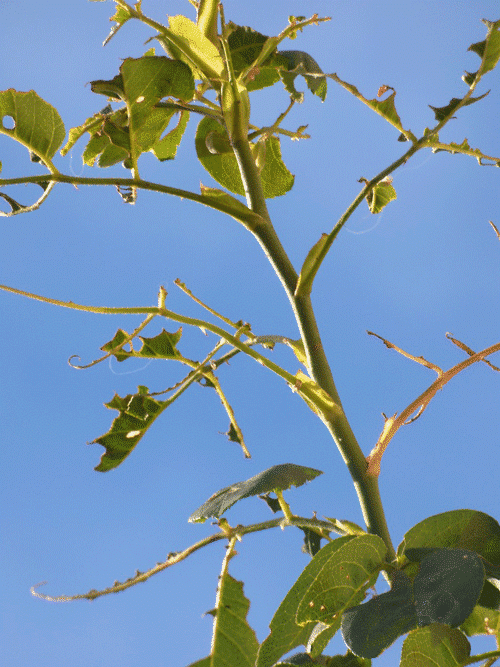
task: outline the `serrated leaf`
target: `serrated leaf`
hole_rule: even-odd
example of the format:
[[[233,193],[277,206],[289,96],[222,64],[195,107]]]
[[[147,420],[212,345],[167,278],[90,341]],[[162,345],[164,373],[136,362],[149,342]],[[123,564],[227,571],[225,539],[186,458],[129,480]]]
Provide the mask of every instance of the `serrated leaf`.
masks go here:
[[[401,573],[395,579],[390,591],[374,597],[364,604],[350,608],[342,616],[342,634],[345,642],[352,652],[363,658],[376,658],[400,636],[417,627],[417,618],[413,598],[412,583],[406,575]]]
[[[173,359],[182,357],[181,353],[177,350],[176,346],[182,335],[182,326],[175,333],[171,333],[163,329],[161,333],[152,338],[137,336],[142,341],[142,345],[139,351],[133,350],[128,351],[121,349],[112,355],[120,362],[131,357],[141,357],[152,358]],[[116,333],[112,340],[108,342],[99,349],[108,352],[124,344],[125,341],[130,338],[130,334],[120,329]]]
[[[484,583],[485,573],[481,560],[474,552],[463,549],[451,549],[447,548],[437,550],[422,559],[419,570],[413,582],[414,602],[419,626],[423,627],[435,623],[441,623],[454,627],[459,626],[470,615],[478,600]]]
[[[395,99],[396,91],[389,95],[389,97],[384,100],[375,99],[368,99],[363,96],[356,87],[342,80],[336,75],[326,75],[333,79],[357,98],[384,118],[397,129],[401,132],[404,132],[399,115],[398,114],[395,107]]]
[[[403,644],[401,658],[400,667],[447,667],[461,667],[470,656],[470,645],[466,637],[458,630],[440,624],[436,624],[424,628],[420,628],[409,633]]]
[[[237,483],[222,489],[214,494],[189,517],[189,522],[203,522],[209,517],[218,518],[226,511],[241,499],[256,495],[264,494],[278,489],[282,491],[294,486],[298,487],[320,475],[322,471],[294,464],[287,463],[274,466],[245,481]]]
[[[247,667],[254,667],[259,644],[253,630],[248,624],[246,618],[250,604],[243,592],[243,583],[234,579],[228,572],[226,568],[219,580],[217,603],[214,616],[214,625],[212,642],[211,667],[226,667],[230,666]]]
[[[473,510],[463,509],[446,512],[429,517],[420,522],[407,532],[398,548],[398,560],[404,555],[407,549],[428,547],[433,548],[444,548],[467,549],[476,553],[494,565],[500,565],[500,525],[495,519],[484,513]]]
[[[99,444],[105,447],[105,452],[101,457],[100,464],[93,469],[100,472],[106,472],[120,465],[136,446],[150,426],[169,404],[165,401],[158,401],[147,395],[142,390],[137,394],[121,397],[116,394],[110,402],[104,405],[108,408],[118,410],[120,414],[113,420],[110,430],[105,434],[88,444]]]
[[[280,74],[286,89],[297,102],[301,102],[303,98],[303,93],[299,93],[294,87],[295,78],[299,75],[303,76],[310,91],[324,101],[327,93],[327,82],[323,72],[316,61],[308,54],[302,51],[290,50],[292,51],[280,51],[279,54],[278,62],[286,64],[288,72],[280,68]]]
[[[444,118],[453,113],[456,108],[462,103],[462,98],[452,98],[447,106],[441,107],[435,107],[429,104],[429,107],[433,110],[435,115],[435,119],[440,123]],[[488,95],[489,91],[484,94],[480,96],[476,97],[471,97],[464,102],[462,106],[467,106],[472,104],[482,99]]]
[[[214,138],[211,133],[218,133],[227,144],[228,139],[226,131],[216,120],[206,117],[200,121],[197,130],[195,143],[198,158],[203,166],[218,183],[230,191],[241,196],[245,196],[245,191],[241,178],[236,158],[232,152],[217,154],[212,153],[207,145],[207,136],[210,135],[213,144]],[[280,140],[272,136],[265,141],[266,153],[266,161],[260,175],[265,197],[272,198],[286,194],[293,187],[294,177],[288,170],[281,158]]]
[[[64,140],[65,130],[62,120],[56,109],[41,98],[32,90],[28,92],[19,92],[13,89],[0,92],[0,133],[10,137],[22,144],[31,152],[43,161],[50,162],[52,158]],[[14,126],[10,129],[5,125],[6,117],[12,119]]]
[[[367,201],[371,214],[378,214],[386,205],[397,198],[396,192],[392,184],[392,179],[389,177],[384,179],[375,185],[369,193],[367,197]]]
[[[500,58],[500,21],[494,22],[483,21],[489,28],[486,40],[470,45],[468,50],[476,53],[482,60],[482,73],[483,75],[492,70],[497,64]]]

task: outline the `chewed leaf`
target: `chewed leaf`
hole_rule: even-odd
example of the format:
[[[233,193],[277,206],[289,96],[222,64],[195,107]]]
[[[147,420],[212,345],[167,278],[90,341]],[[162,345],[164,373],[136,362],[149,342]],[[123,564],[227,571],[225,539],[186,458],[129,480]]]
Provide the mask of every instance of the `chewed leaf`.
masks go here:
[[[176,333],[170,333],[163,329],[161,333],[156,336],[151,338],[138,336],[142,343],[140,351],[132,350],[124,350],[122,346],[130,343],[130,335],[126,332],[120,329],[116,333],[112,340],[100,348],[106,352],[120,348],[113,354],[118,361],[123,361],[131,357],[161,358],[166,359],[180,358],[183,355],[175,348],[182,335],[182,327]]]
[[[99,444],[105,447],[106,451],[102,456],[99,464],[94,470],[101,472],[106,472],[120,465],[131,452],[148,429],[156,419],[169,404],[167,401],[158,401],[147,395],[147,388],[141,386],[137,394],[121,397],[115,394],[114,398],[104,406],[110,409],[118,410],[119,416],[113,420],[110,430],[105,434],[88,444]]]
[[[389,202],[396,199],[397,195],[392,183],[392,178],[388,177],[378,183],[377,183],[369,193],[367,197],[367,202],[371,213],[376,214],[380,212]]]
[[[13,89],[0,92],[0,133],[9,136],[25,146],[31,152],[43,161],[50,161],[65,138],[65,129],[61,118],[56,109],[41,98],[32,90],[28,92],[19,92]]]
[[[189,522],[204,522],[208,517],[219,518],[226,511],[241,499],[270,492],[277,489],[282,491],[294,486],[298,487],[320,475],[322,471],[289,463],[274,466],[245,481],[237,483],[222,489],[213,495],[189,517]]]
[[[468,50],[476,53],[482,59],[482,70],[481,74],[483,75],[492,70],[497,64],[500,59],[500,21],[493,22],[482,20],[488,28],[488,33],[487,37],[484,41],[473,44],[469,46]],[[477,72],[473,74],[467,73],[466,81],[470,86],[476,77]]]
[[[392,125],[401,132],[404,132],[400,118],[395,107],[395,99],[396,91],[389,95],[389,97],[382,101],[375,98],[373,99],[367,99],[360,93],[356,87],[342,80],[335,74],[327,74],[328,77],[331,78],[338,83],[361,101],[387,120]],[[379,91],[390,88],[387,86],[383,86]]]
[[[429,107],[433,110],[435,115],[435,119],[440,123],[444,118],[453,113],[456,108],[462,103],[462,99],[456,98],[452,98],[447,106],[441,107],[435,107],[429,104]],[[484,94],[475,98],[471,97],[461,106],[467,106],[476,102],[482,99],[488,95],[489,91]]]
[[[301,102],[303,98],[303,94],[296,91],[294,84],[295,79],[297,75],[302,75],[306,81],[308,87],[310,91],[318,96],[324,102],[327,92],[327,85],[326,78],[318,64],[309,54],[301,51],[280,51],[278,55],[279,62],[286,63],[288,71],[281,69],[280,74],[286,89],[296,101]]]

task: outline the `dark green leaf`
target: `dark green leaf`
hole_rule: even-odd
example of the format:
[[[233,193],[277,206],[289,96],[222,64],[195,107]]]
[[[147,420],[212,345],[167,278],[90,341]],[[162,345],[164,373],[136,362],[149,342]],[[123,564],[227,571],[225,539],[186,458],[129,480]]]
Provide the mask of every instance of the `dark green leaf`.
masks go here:
[[[261,52],[267,37],[249,27],[235,26],[229,37],[228,42],[231,53],[234,70],[237,76],[244,70],[251,66]],[[249,92],[271,86],[280,80],[280,78],[276,64],[276,56],[273,54],[251,74],[247,81],[247,89]]]
[[[320,475],[322,471],[294,464],[281,464],[272,467],[247,480],[224,488],[212,495],[210,499],[195,511],[189,518],[189,522],[204,522],[208,517],[219,518],[228,509],[241,499],[256,495],[262,494],[278,489],[282,491],[294,486],[298,487]]]
[[[401,572],[389,592],[376,596],[364,604],[348,609],[342,616],[342,632],[344,640],[353,653],[364,658],[376,658],[400,636],[417,627],[417,617],[414,604],[412,590],[412,581]]]
[[[497,587],[489,581],[486,581],[478,601],[471,614],[459,628],[469,636],[483,634],[498,634],[500,631],[500,592]]]
[[[24,92],[19,92],[13,89],[0,92],[0,134],[4,134],[14,139],[23,145],[40,159],[50,161],[65,138],[65,129],[61,118],[56,109],[41,98],[34,91]],[[8,124],[8,119],[12,119],[13,127]]]
[[[304,543],[302,548],[302,552],[306,553],[312,557],[314,557],[321,547],[321,536],[316,532],[308,528],[302,528],[304,535]]]
[[[416,525],[407,532],[398,548],[398,557],[402,556],[407,549],[429,547],[436,548],[453,548],[467,549],[476,553],[494,565],[500,565],[500,526],[496,520],[487,514],[473,510],[464,509],[447,512],[429,517]]]
[[[142,342],[141,350],[137,351],[134,350],[128,351],[121,349],[113,355],[119,361],[123,361],[131,357],[140,357],[170,359],[180,358],[183,355],[175,348],[182,335],[182,327],[176,333],[170,333],[163,329],[161,333],[152,338],[137,336]],[[119,328],[112,340],[100,348],[105,352],[108,352],[124,344],[130,335]]]
[[[105,472],[117,467],[132,451],[148,429],[164,409],[168,406],[168,402],[160,402],[145,394],[142,387],[138,394],[128,395],[122,398],[116,394],[112,400],[104,406],[110,409],[119,410],[119,416],[113,420],[110,430],[105,434],[94,440],[89,444],[99,444],[105,447],[105,452],[101,457],[99,465],[95,467],[96,471]]]
[[[303,98],[303,94],[296,91],[294,84],[296,76],[301,75],[305,78],[308,87],[310,91],[320,97],[323,102],[326,99],[327,87],[326,77],[317,75],[323,75],[323,72],[315,60],[307,53],[300,51],[279,51],[279,62],[286,63],[287,71],[280,69],[280,75],[287,90],[296,101],[301,102]]]
[[[455,627],[459,626],[471,613],[479,598],[484,582],[484,569],[480,558],[471,551],[463,549],[453,549],[445,548],[434,552],[422,559],[419,571],[414,579],[413,586],[416,612],[419,626],[425,626],[434,623],[440,623]]]
[[[463,100],[460,98],[452,98],[448,104],[444,107],[434,107],[431,105],[428,106],[434,111],[436,121],[440,122],[446,117],[453,113],[453,112],[459,105]],[[475,98],[471,97],[461,106],[467,106],[476,102],[482,99],[488,95],[489,91],[484,94]]]

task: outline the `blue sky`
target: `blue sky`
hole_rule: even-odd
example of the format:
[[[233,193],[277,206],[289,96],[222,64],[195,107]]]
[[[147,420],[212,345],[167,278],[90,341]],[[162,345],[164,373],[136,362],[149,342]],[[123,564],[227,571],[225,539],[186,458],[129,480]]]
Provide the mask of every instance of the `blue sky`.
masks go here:
[[[143,384],[158,392],[183,377],[183,369],[168,363],[106,363],[78,372],[65,363],[75,353],[87,364],[120,327],[129,331],[141,321],[133,317],[84,314],[1,293],[0,397],[2,490],[1,495],[2,644],[6,667],[67,667],[182,667],[210,653],[211,617],[201,615],[213,607],[224,548],[219,542],[143,584],[115,596],[65,604],[43,602],[30,596],[29,587],[45,579],[44,592],[55,595],[83,593],[124,579],[215,531],[211,524],[187,524],[187,517],[216,490],[280,463],[291,462],[324,470],[323,476],[286,494],[294,513],[363,521],[348,473],[325,428],[288,387],[249,359],[237,358],[219,375],[253,454],[250,461],[222,435],[229,422],[216,396],[195,386],[168,410],[121,466],[108,474],[94,472],[103,448],[84,444],[106,432],[115,414],[102,406],[116,393],[124,396]],[[316,280],[313,299],[323,341],[346,412],[363,450],[368,454],[383,427],[382,415],[401,411],[434,380],[434,373],[388,350],[367,329],[447,369],[465,356],[444,337],[448,331],[477,351],[500,341],[500,245],[487,220],[500,224],[497,170],[480,166],[471,157],[420,152],[393,176],[398,198],[376,217],[363,204],[338,237]],[[169,307],[186,315],[203,316],[203,312],[172,284],[178,277],[200,298],[231,319],[251,322],[254,333],[298,336],[283,289],[254,239],[235,221],[193,203],[141,192],[135,206],[125,205],[114,190],[60,185],[37,212],[1,220],[0,283],[58,299],[98,306],[155,306],[159,285],[167,287]],[[478,67],[478,57],[466,49],[486,36],[480,18],[499,19],[497,1],[465,2],[254,2],[225,2],[226,18],[269,34],[279,34],[289,14],[330,15],[333,21],[311,28],[283,48],[308,51],[326,72],[335,72],[371,99],[383,83],[395,87],[397,108],[404,126],[418,135],[435,121],[428,105],[443,106],[466,91],[461,75]],[[500,519],[498,488],[499,376],[482,364],[463,372],[438,394],[423,417],[397,434],[383,458],[380,486],[393,543],[424,517],[457,508],[478,509]],[[407,150],[392,127],[331,81],[325,103],[309,94],[288,116],[287,129],[308,123],[309,142],[282,142],[283,158],[296,179],[292,192],[268,203],[275,226],[296,268],[323,232],[328,232],[359,191],[359,177],[371,178]],[[115,76],[123,57],[142,55],[149,33],[143,26],[127,26],[103,49],[114,4],[85,2],[17,3],[5,0],[0,11],[2,24],[0,89],[34,90],[58,109],[68,130],[105,106],[86,83]],[[291,529],[248,536],[230,566],[251,601],[249,620],[262,642],[274,611],[307,562],[299,532]],[[488,98],[461,111],[439,136],[500,156],[500,83],[497,69],[485,77],[477,93],[493,88]],[[196,159],[193,142],[196,121],[192,119],[175,161],[160,163],[150,154],[140,158],[144,179],[196,191],[201,183],[215,185]],[[251,96],[253,123],[267,124],[289,104],[286,92],[279,85]],[[0,135],[3,178],[39,173],[23,149]],[[255,523],[272,517],[262,501],[249,498],[227,512],[230,523]],[[158,3],[143,1],[143,11],[160,21],[179,12],[194,17],[193,7],[181,0]],[[81,166],[82,140],[66,158],[56,157],[57,168],[68,174],[98,176],[97,168]],[[185,329],[182,348],[188,357],[201,358],[215,341]],[[295,373],[299,364],[284,345],[271,358]],[[395,665],[402,645],[400,641],[375,664]],[[37,191],[23,185],[10,193],[26,203]],[[493,640],[473,641],[473,647],[494,648]],[[340,637],[327,652],[345,652]],[[122,167],[98,175],[125,177]],[[158,333],[163,325],[154,322],[147,335]]]

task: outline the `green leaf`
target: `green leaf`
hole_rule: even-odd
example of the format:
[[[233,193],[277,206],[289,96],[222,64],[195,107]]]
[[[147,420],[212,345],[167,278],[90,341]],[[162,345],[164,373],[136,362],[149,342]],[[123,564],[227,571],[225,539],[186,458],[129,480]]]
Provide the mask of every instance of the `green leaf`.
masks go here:
[[[314,278],[319,268],[318,260],[329,238],[328,234],[323,233],[319,240],[315,243],[309,251],[305,259],[301,269],[295,290],[295,297],[299,296],[310,295]]]
[[[150,426],[169,404],[167,401],[157,401],[140,390],[137,394],[121,397],[116,394],[110,402],[104,405],[108,408],[117,410],[120,415],[113,420],[110,430],[105,434],[94,440],[89,444],[99,444],[105,447],[105,452],[101,457],[99,465],[95,467],[95,471],[106,472],[120,465],[135,447]]]
[[[349,606],[362,600],[366,589],[376,579],[387,549],[380,537],[372,535],[346,536],[335,539],[320,550],[305,568],[280,605],[270,624],[271,633],[260,647],[257,667],[270,667],[284,654],[300,645],[306,645],[307,641],[314,642],[314,654],[323,648],[340,627],[342,612]],[[326,623],[315,623],[317,616],[324,618],[326,613]],[[315,646],[324,631],[326,640]],[[301,616],[315,618],[309,621]]]
[[[344,640],[353,653],[364,658],[376,658],[400,636],[417,627],[417,618],[413,598],[412,583],[406,575],[399,573],[390,591],[374,597],[364,604],[350,608],[343,614],[342,623],[342,633]]]
[[[200,189],[204,199],[206,198],[207,206],[217,202],[220,209],[250,229],[257,225],[263,224],[263,220],[261,216],[255,213],[239,200],[225,192],[219,189],[211,188],[201,185]]]
[[[428,547],[439,548],[467,549],[476,553],[494,565],[500,565],[500,526],[496,520],[487,514],[473,510],[464,509],[446,512],[429,517],[416,525],[407,532],[398,548],[398,559],[402,558],[407,549]]]
[[[261,52],[268,38],[265,36],[249,27],[237,26],[230,24],[233,29],[228,38],[228,43],[231,54],[233,66],[236,76],[238,76],[245,70],[250,68]],[[277,67],[275,54],[271,54],[259,67],[252,70],[246,80],[246,85],[249,92],[271,86],[278,82],[280,78]]]
[[[482,20],[488,28],[487,38],[484,41],[473,44],[469,46],[468,50],[476,53],[481,58],[482,74],[483,75],[492,70],[497,64],[500,58],[500,21],[493,22]],[[472,85],[478,72],[474,73],[466,73],[464,79],[468,85]]]
[[[182,335],[182,326],[176,333],[170,333],[163,329],[161,333],[152,338],[137,336],[142,342],[141,350],[137,351],[132,349],[129,351],[121,349],[112,355],[120,362],[131,357],[162,358],[163,359],[174,359],[182,357],[181,353],[177,350],[176,346]],[[112,340],[107,343],[100,348],[103,352],[108,352],[124,344],[125,341],[130,338],[130,334],[120,329],[116,333]]]
[[[460,629],[469,636],[484,634],[496,634],[500,633],[500,592],[498,588],[499,582],[495,585],[489,581],[485,581],[483,589],[477,603],[469,617],[461,624]]]
[[[389,95],[389,97],[382,101],[375,98],[370,100],[366,98],[360,93],[356,87],[342,80],[335,74],[329,74],[328,77],[334,80],[369,107],[384,118],[397,129],[401,132],[404,132],[399,115],[398,114],[395,107],[395,99],[396,91]]]
[[[56,109],[41,98],[34,91],[24,92],[19,92],[13,89],[0,92],[0,133],[10,137],[22,144],[31,152],[44,162],[50,162],[52,158],[63,141],[65,136],[65,129],[61,118]],[[8,125],[9,118],[14,125],[11,129]]]
[[[461,667],[470,656],[470,645],[466,637],[458,630],[439,624],[435,624],[424,628],[420,628],[411,632],[403,643],[400,667],[446,667]]]
[[[257,667],[271,667],[281,656],[300,645],[306,645],[317,624],[314,621],[301,626],[296,623],[296,614],[298,605],[313,582],[331,557],[332,553],[353,539],[352,535],[334,540],[319,551],[302,572],[284,599],[275,613],[269,627],[271,632],[261,645],[258,654]],[[340,616],[336,624],[335,633],[340,626]]]
[[[130,169],[141,153],[151,151],[161,160],[173,158],[183,135],[189,116],[188,112],[182,112],[178,125],[165,136],[160,137],[177,111],[159,100],[169,95],[183,101],[188,101],[194,96],[194,81],[191,71],[184,63],[163,57],[148,55],[138,59],[127,58],[122,64],[119,75],[108,81],[99,79],[90,83],[93,92],[125,102],[126,106],[114,111],[109,107],[90,118],[82,125],[71,130],[68,141],[62,151],[64,155],[86,131],[91,137],[83,155],[84,163],[92,166],[97,158],[100,167],[106,167],[121,162]]]
[[[228,572],[226,568],[220,578],[218,587],[217,604],[214,615],[214,624],[210,667],[226,667],[230,666],[247,667],[254,667],[259,644],[253,630],[248,624],[246,618],[250,604],[248,600],[243,593],[243,583],[234,579]]]
[[[363,599],[366,589],[375,582],[384,560],[387,549],[382,539],[375,535],[366,534],[361,536],[355,536],[345,544],[341,543],[339,547],[331,546],[346,538],[338,538],[324,547],[319,553],[327,549],[330,555],[303,596],[297,609],[296,620],[299,625],[312,621],[321,622],[329,625],[337,622],[344,611]]]
[[[416,576],[413,583],[415,609],[418,619],[419,626],[426,626],[436,622],[455,627],[459,626],[472,612],[479,598],[484,583],[485,573],[481,560],[474,552],[463,549],[446,549],[439,549],[422,559],[419,571]]]
[[[367,202],[371,213],[376,214],[380,212],[389,202],[395,200],[397,197],[396,191],[392,185],[392,178],[388,177],[377,183],[367,195]]]
[[[303,93],[299,93],[294,87],[295,78],[299,75],[303,76],[310,91],[324,101],[327,93],[327,82],[323,72],[316,61],[308,53],[292,50],[294,51],[279,51],[279,62],[285,64],[288,71],[281,69],[280,74],[286,89],[295,101],[302,102],[303,98]]]
[[[199,660],[194,663],[192,663],[187,667],[211,667],[211,658],[212,657],[208,656],[204,658]]]
[[[222,81],[225,77],[225,68],[223,60],[217,48],[200,30],[197,25],[185,16],[179,15],[169,17],[169,28],[165,28],[157,38],[168,53],[181,60],[187,64],[193,72],[201,72],[206,78]]]
[[[294,486],[298,487],[320,475],[322,471],[294,464],[281,464],[272,467],[247,480],[224,488],[212,495],[210,499],[195,511],[189,518],[189,522],[204,522],[208,517],[218,518],[238,501],[244,498],[269,492],[278,489],[282,491]]]
[[[237,161],[232,151],[217,153],[217,146],[228,147],[230,142],[225,130],[219,122],[206,116],[199,123],[195,139],[197,156],[203,166],[218,183],[230,191],[241,196],[245,196],[245,191],[242,183]],[[265,141],[266,157],[265,164],[260,175],[265,197],[272,198],[286,194],[293,187],[294,177],[288,170],[282,160],[281,155],[280,142],[277,137],[271,136]],[[216,139],[215,134],[221,137]]]
[[[435,119],[440,123],[444,118],[453,113],[456,108],[462,103],[462,98],[452,98],[447,106],[441,107],[435,107],[429,104],[429,107],[433,110],[435,115]],[[476,97],[471,97],[462,104],[462,106],[467,106],[472,104],[482,99],[488,95],[489,91],[484,94],[480,96]]]

